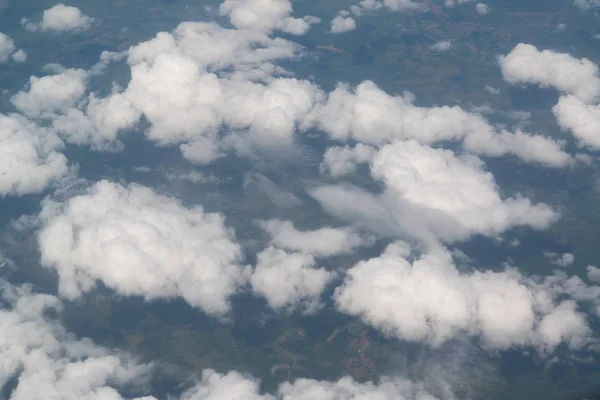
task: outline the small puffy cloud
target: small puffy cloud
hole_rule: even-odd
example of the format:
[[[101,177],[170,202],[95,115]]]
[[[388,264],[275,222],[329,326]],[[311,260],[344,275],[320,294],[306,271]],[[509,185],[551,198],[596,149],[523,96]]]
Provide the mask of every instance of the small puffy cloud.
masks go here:
[[[20,91],[13,96],[11,100],[19,111],[30,117],[50,117],[55,114],[75,106],[82,98],[85,94],[86,90],[86,84],[88,76],[87,72],[81,69],[67,69],[58,74],[45,76],[41,77],[31,76],[27,90]]]
[[[304,35],[310,29],[310,25],[321,21],[316,17],[293,18],[291,15],[293,11],[291,0],[225,0],[219,7],[219,11],[220,15],[229,16],[231,24],[238,29],[246,29],[266,33],[267,34],[276,29],[294,35]]]
[[[431,144],[448,141],[462,141],[464,148],[471,152],[496,157],[509,154],[516,155],[524,161],[554,167],[562,167],[572,164],[573,158],[563,151],[564,144],[543,136],[529,134],[518,130],[514,133],[494,128],[480,115],[467,112],[458,106],[422,107],[414,105],[414,97],[409,93],[399,96],[390,96],[370,81],[364,81],[353,90],[346,85],[341,85],[329,94],[326,101],[317,103],[300,126],[304,129],[317,128],[327,133],[332,139],[342,142],[353,140],[366,144],[378,146],[400,139],[414,139],[424,144]]]
[[[431,50],[439,52],[443,52],[449,50],[452,46],[452,41],[448,40],[444,40],[439,42],[438,42],[431,46],[430,47]]]
[[[20,115],[6,115],[0,114],[0,171],[0,196],[39,193],[70,173],[66,157],[59,152],[63,147],[63,142],[53,133],[49,129],[39,127]]]
[[[88,189],[87,193],[74,197],[63,203],[45,200],[40,216],[44,224],[38,236],[43,266],[56,269],[59,277],[59,293],[66,298],[73,299],[94,288],[98,280],[121,295],[138,295],[149,299],[181,297],[193,306],[201,307],[206,313],[221,316],[229,311],[229,298],[246,281],[245,268],[239,264],[242,258],[242,252],[220,214],[205,213],[201,207],[185,208],[176,200],[156,194],[150,189],[135,185],[126,187],[102,180]]]
[[[125,354],[119,354],[97,346],[90,339],[77,339],[60,324],[47,318],[46,312],[50,310],[61,311],[62,305],[55,296],[32,293],[29,287],[16,287],[0,280],[0,296],[3,302],[0,308],[0,329],[2,333],[0,340],[0,387],[7,389],[13,381],[16,385],[10,393],[10,398],[16,400],[77,399],[101,399],[124,400],[117,389],[140,389],[147,381],[153,369],[152,364],[140,364]],[[145,397],[137,400],[152,400],[155,398]]]
[[[284,221],[276,219],[260,222],[261,227],[271,235],[271,244],[279,248],[311,254],[317,257],[325,257],[352,252],[355,248],[371,244],[371,240],[363,237],[358,234],[351,228],[336,228],[326,227],[308,231],[298,231],[290,221]]]
[[[580,348],[589,342],[591,332],[582,313],[578,312],[575,303],[570,300],[560,301],[554,297],[552,292],[529,282],[515,270],[462,273],[455,266],[449,253],[442,248],[423,255],[411,262],[407,260],[411,251],[404,243],[396,243],[389,246],[381,256],[360,263],[349,269],[344,284],[336,289],[334,297],[339,311],[357,316],[386,334],[403,340],[425,342],[433,346],[437,346],[461,334],[479,336],[486,347],[504,349],[515,346],[532,346],[543,352],[553,351],[562,342],[573,348]]]
[[[493,95],[497,95],[500,94],[500,90],[496,88],[492,87],[488,85],[487,84],[484,88],[487,92]]]
[[[250,279],[250,283],[254,292],[267,300],[269,307],[278,310],[289,310],[300,309],[306,313],[312,313],[318,310],[322,305],[320,301],[321,294],[333,277],[333,273],[327,271],[323,268],[315,268],[315,261],[312,255],[305,253],[290,253],[271,246],[258,254],[256,267]]]
[[[589,280],[596,283],[600,283],[600,268],[591,265],[586,267],[587,272],[587,276]]]
[[[504,79],[511,84],[526,83],[539,85],[543,87],[553,87],[565,93],[573,95],[583,102],[588,103],[597,99],[600,94],[600,78],[598,74],[598,67],[592,62],[586,58],[580,59],[575,58],[565,53],[559,53],[549,50],[539,50],[534,46],[528,44],[520,43],[508,54],[499,58],[499,62]]]
[[[346,16],[338,15],[331,21],[331,33],[337,34],[342,33],[348,32],[354,30],[356,27],[356,23],[354,19]]]
[[[551,262],[562,267],[566,267],[570,265],[574,262],[575,258],[573,254],[569,253],[565,253],[561,255],[560,256],[555,253],[551,252],[547,252],[543,254],[549,259],[553,261]]]
[[[421,11],[426,9],[426,6],[422,3],[417,1],[409,0],[360,0],[359,5],[360,9],[369,10],[379,10],[383,8],[396,12],[413,10]],[[355,9],[354,13],[359,15],[360,11]]]
[[[94,22],[94,18],[89,17],[82,13],[80,9],[76,7],[69,6],[59,3],[43,12],[42,20],[38,23],[33,23],[26,19],[22,19],[21,23],[28,31],[48,31],[60,33],[65,32],[80,32],[88,30]]]
[[[477,3],[475,7],[476,7],[476,11],[481,15],[485,15],[489,13],[491,10],[491,8],[487,5],[483,3]]]
[[[12,59],[14,62],[19,63],[26,61],[26,53],[22,50],[17,50],[13,40],[5,34],[0,32],[0,64],[5,63]]]
[[[320,165],[320,172],[335,177],[339,177],[354,172],[359,164],[366,163],[372,159],[378,150],[374,147],[359,143],[352,147],[346,146],[342,147],[336,146],[329,147],[324,154],[322,163]]]

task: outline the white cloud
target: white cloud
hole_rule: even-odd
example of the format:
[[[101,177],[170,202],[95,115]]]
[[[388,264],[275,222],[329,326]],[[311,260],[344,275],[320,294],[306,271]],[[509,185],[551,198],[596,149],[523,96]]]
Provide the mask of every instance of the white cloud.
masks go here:
[[[352,148],[348,146],[341,147],[337,146],[329,147],[324,154],[322,163],[320,165],[320,172],[323,173],[328,174],[333,177],[339,177],[354,172],[359,164],[366,163],[372,159],[378,150],[374,147],[359,143]]]
[[[575,258],[573,254],[569,253],[565,253],[559,256],[556,253],[550,252],[544,254],[547,258],[551,259],[553,263],[559,266],[564,267],[571,265],[574,262]]]
[[[289,253],[271,246],[258,254],[256,267],[250,279],[253,291],[267,300],[269,306],[276,310],[289,310],[300,309],[306,313],[312,313],[321,308],[320,296],[322,292],[333,277],[333,273],[327,271],[323,268],[315,268],[315,261],[312,255],[305,253]]]
[[[410,341],[421,341],[437,346],[461,334],[480,336],[484,345],[493,348],[508,348],[514,346],[532,346],[543,352],[551,351],[563,341],[573,348],[579,348],[589,342],[591,332],[586,323],[585,316],[576,310],[575,302],[569,301],[560,302],[553,297],[553,293],[532,284],[515,270],[462,273],[456,268],[449,253],[443,249],[437,249],[409,262],[410,249],[404,243],[396,243],[389,246],[381,256],[359,263],[347,271],[347,276],[343,285],[336,289],[334,297],[338,308],[343,312],[360,317],[363,321],[372,325],[387,335]]]
[[[292,11],[292,3],[288,0],[225,0],[219,7],[219,14],[229,16],[231,24],[238,29],[247,29],[261,32],[268,33],[276,29],[295,35],[304,35],[310,29],[310,25],[321,21],[317,18],[313,17],[295,18],[291,17]]]
[[[484,88],[487,92],[491,94],[496,95],[500,94],[500,90],[496,88],[492,87],[488,85],[487,84]]]
[[[452,41],[448,40],[444,40],[436,43],[430,47],[431,50],[439,52],[443,52],[449,50],[452,46]]]
[[[42,20],[38,23],[29,22],[26,18],[20,22],[30,31],[50,31],[59,33],[66,32],[80,32],[89,30],[95,19],[83,14],[79,8],[65,5],[60,3],[43,12]]]
[[[578,98],[570,95],[571,96],[561,96],[558,102],[552,109],[559,125],[564,131],[571,131],[577,140],[579,145],[583,147],[589,147],[593,149],[600,149],[600,135],[598,135],[600,128],[600,105],[587,104],[583,102]]]
[[[23,50],[17,50],[13,40],[5,34],[0,32],[0,64],[8,62],[11,58],[15,62],[20,63],[25,61],[26,55]]]
[[[292,149],[296,126],[323,95],[319,88],[308,81],[284,77],[273,78],[286,72],[271,63],[278,60],[297,57],[298,47],[289,41],[271,38],[260,32],[224,29],[213,23],[182,23],[173,34],[160,33],[153,39],[129,49],[128,62],[131,68],[131,80],[124,91],[114,93],[106,98],[98,98],[92,94],[84,107],[71,110],[55,119],[55,128],[69,140],[78,143],[90,143],[96,148],[114,148],[119,133],[132,128],[143,115],[151,125],[145,135],[159,145],[179,145],[184,156],[195,163],[209,163],[222,155],[225,151],[234,150],[247,155],[258,149],[277,149],[280,154]],[[227,135],[221,137],[224,130]]]
[[[48,200],[44,202],[40,216],[44,225],[38,237],[43,265],[57,270],[59,277],[59,293],[66,298],[73,299],[92,289],[99,280],[120,294],[143,296],[147,299],[181,297],[193,306],[201,307],[206,313],[220,316],[230,311],[228,299],[246,281],[245,268],[239,264],[242,258],[241,248],[234,240],[232,232],[224,226],[222,215],[205,213],[201,207],[185,208],[176,200],[158,195],[147,188],[135,185],[126,187],[102,180],[89,189],[86,194],[76,196],[61,204]]]
[[[78,399],[117,400],[124,399],[116,389],[123,388],[141,387],[145,383],[153,368],[151,364],[139,364],[126,355],[112,352],[94,345],[89,339],[77,339],[59,324],[47,318],[45,314],[48,310],[61,310],[62,304],[53,295],[33,294],[28,287],[15,287],[1,280],[0,285],[0,295],[4,303],[0,310],[0,329],[2,333],[0,340],[0,387],[5,388],[11,379],[18,378],[10,396],[14,400]]]
[[[555,167],[563,167],[571,164],[574,160],[562,150],[563,143],[538,135],[533,135],[518,131],[514,133],[494,128],[481,115],[469,113],[458,106],[449,106],[427,108],[414,105],[414,98],[409,92],[401,96],[390,96],[369,80],[358,85],[353,92],[347,85],[341,85],[329,94],[326,102],[318,103],[300,126],[304,129],[316,128],[326,132],[332,139],[344,142],[352,139],[365,144],[380,146],[398,139],[414,139],[424,144],[461,140],[465,149],[471,152],[496,157],[508,154],[516,155],[525,161]]]
[[[347,222],[363,226],[381,235],[396,237],[401,236],[415,238],[430,244],[438,241],[451,242],[465,239],[476,234],[495,236],[515,226],[529,226],[535,229],[544,229],[559,216],[546,204],[532,204],[529,200],[518,195],[514,198],[502,199],[492,175],[484,170],[482,162],[476,157],[468,155],[460,157],[448,150],[430,148],[413,141],[398,141],[382,147],[371,162],[371,172],[374,178],[383,182],[385,189],[381,196],[341,186],[323,186],[310,192],[327,212]]]
[[[332,19],[331,23],[331,33],[337,34],[342,33],[348,32],[354,30],[356,27],[356,23],[354,19],[346,16],[339,15]]]
[[[0,195],[19,195],[39,193],[70,173],[66,157],[59,152],[63,146],[62,141],[53,133],[47,129],[38,127],[23,117],[16,114],[10,115],[0,114],[0,160]]]
[[[477,3],[476,6],[476,10],[480,15],[484,15],[488,14],[491,10],[491,8],[487,5],[483,3]]]
[[[565,53],[559,53],[549,50],[539,50],[534,46],[528,44],[520,43],[508,54],[499,58],[500,67],[505,80],[510,83],[529,83],[539,85],[543,87],[553,87],[561,91],[575,96],[582,101],[588,103],[597,99],[600,94],[600,78],[598,74],[598,67],[587,58],[577,59]]]
[[[587,272],[587,276],[589,280],[596,283],[600,283],[600,268],[591,265],[586,267]]]
[[[426,6],[422,3],[417,1],[409,0],[361,0],[359,3],[360,8],[367,10],[378,10],[384,8],[384,7],[391,11],[397,12],[401,11],[412,10],[418,10],[422,11],[426,9]],[[361,12],[353,11],[357,14]]]
[[[271,244],[279,248],[306,253],[319,257],[325,257],[352,252],[355,248],[372,244],[372,241],[359,235],[352,228],[336,228],[326,227],[315,230],[305,231],[298,231],[290,221],[284,221],[276,219],[260,222],[261,227],[271,235]]]
[[[65,111],[70,108],[75,106],[78,101],[85,95],[88,76],[87,72],[81,69],[67,69],[58,74],[45,76],[41,77],[31,76],[29,82],[27,90],[20,91],[13,96],[11,100],[18,110],[30,117],[51,117],[58,112]]]

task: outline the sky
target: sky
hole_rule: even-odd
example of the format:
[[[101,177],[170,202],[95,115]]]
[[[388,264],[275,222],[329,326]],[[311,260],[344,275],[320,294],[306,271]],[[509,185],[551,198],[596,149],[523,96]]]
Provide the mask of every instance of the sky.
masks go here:
[[[0,242],[0,384],[6,397],[14,400],[167,398],[153,390],[170,365],[160,360],[143,360],[127,350],[105,346],[70,332],[59,317],[64,308],[106,292],[115,298],[139,298],[148,304],[178,299],[220,324],[234,324],[241,317],[233,299],[242,294],[258,298],[266,311],[285,316],[317,316],[327,309],[361,322],[388,340],[414,345],[434,353],[463,341],[488,355],[534,354],[543,365],[593,363],[600,348],[597,331],[600,314],[600,269],[571,249],[544,248],[537,253],[546,269],[532,272],[509,257],[513,249],[530,249],[575,212],[527,187],[506,184],[505,171],[530,171],[532,181],[538,176],[594,175],[600,142],[600,77],[597,58],[520,41],[494,56],[494,67],[505,92],[523,87],[546,90],[557,99],[544,113],[555,131],[539,130],[526,111],[512,110],[516,124],[497,123],[490,105],[421,101],[413,92],[386,88],[374,67],[357,83],[338,81],[329,88],[311,74],[293,72],[313,55],[302,39],[318,28],[329,38],[353,34],[365,22],[401,14],[419,15],[439,10],[469,10],[480,19],[493,15],[495,5],[466,0],[449,1],[375,0],[350,1],[325,19],[296,12],[297,3],[290,0],[227,0],[202,10],[203,19],[180,20],[174,29],[158,30],[127,48],[103,52],[89,65],[47,62],[18,39],[26,36],[59,43],[102,27],[103,19],[78,7],[77,2],[51,4],[39,12],[21,15],[14,31],[0,33],[0,71],[32,71],[28,79],[3,89],[0,118],[0,191],[4,233]],[[275,391],[262,391],[259,378],[246,371],[206,369],[183,379],[169,398],[184,400],[280,399],[285,400],[374,399],[425,400],[458,398],[453,384],[437,371],[410,376],[393,370],[370,383],[343,376],[336,380],[299,378],[281,383]],[[502,259],[493,266],[465,250],[477,240],[498,248]],[[463,44],[450,36],[426,45],[424,50],[438,58],[450,55]],[[51,274],[53,284],[27,281],[20,272],[36,267]],[[600,6],[597,1],[564,1],[573,12],[589,15]],[[19,231],[29,237],[29,261],[14,256]],[[501,93],[496,80],[477,89],[491,98]],[[558,184],[543,190],[553,193],[563,190]]]

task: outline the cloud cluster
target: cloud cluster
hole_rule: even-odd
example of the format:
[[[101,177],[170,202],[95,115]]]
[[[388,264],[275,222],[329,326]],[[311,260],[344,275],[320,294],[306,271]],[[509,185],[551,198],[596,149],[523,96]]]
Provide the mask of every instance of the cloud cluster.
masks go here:
[[[499,130],[492,126],[480,115],[467,112],[458,106],[422,107],[414,105],[414,97],[408,93],[401,96],[390,96],[370,81],[364,81],[353,90],[346,85],[341,85],[329,94],[326,101],[315,106],[300,127],[305,129],[316,128],[325,132],[334,140],[344,142],[350,140],[377,146],[400,139],[413,139],[428,145],[446,141],[462,141],[464,148],[468,151],[479,154],[496,157],[509,154],[514,155],[525,161],[553,167],[563,167],[573,163],[572,158],[562,150],[564,144],[540,135],[533,135],[517,130],[513,132]]]
[[[338,34],[348,32],[356,29],[356,23],[354,19],[350,17],[350,13],[344,10],[345,11],[340,11],[336,17],[334,17],[330,23],[331,26],[330,31],[334,34]]]
[[[449,150],[435,149],[410,140],[394,142],[384,146],[376,152],[370,162],[372,176],[383,183],[385,188],[382,194],[377,195],[354,188],[342,186],[325,186],[315,189],[311,193],[327,212],[350,223],[356,223],[382,235],[408,237],[431,244],[464,240],[476,234],[495,236],[515,226],[527,226],[537,229],[543,229],[556,220],[559,215],[545,204],[533,204],[527,199],[520,196],[503,200],[492,175],[484,170],[483,164],[477,157],[469,155],[458,156]]]
[[[125,187],[108,181],[100,181],[88,189],[87,193],[73,197],[64,203],[45,201],[40,215],[43,225],[38,237],[43,265],[57,270],[59,278],[59,293],[69,299],[73,299],[94,288],[98,280],[121,295],[138,295],[149,299],[181,297],[193,306],[201,307],[208,314],[219,316],[226,314],[230,308],[228,299],[246,280],[246,269],[241,264],[242,252],[231,231],[225,227],[222,215],[205,213],[201,207],[185,208],[177,200],[159,195],[147,188],[135,185]]]
[[[30,22],[27,18],[22,19],[21,24],[28,30],[33,32],[38,31],[48,31],[57,33],[70,32],[82,32],[90,29],[95,20],[87,15],[83,14],[79,8],[71,6],[67,6],[61,3],[59,3],[43,12],[42,19],[39,23]]]
[[[45,316],[48,310],[60,310],[62,306],[58,299],[52,296],[34,293],[27,287],[15,287],[4,281],[0,281],[0,296],[2,303],[0,310],[0,328],[2,332],[0,339],[0,387],[7,388],[12,380],[16,380],[16,385],[9,396],[12,400],[76,399],[115,400],[124,399],[116,389],[143,388],[153,369],[152,364],[140,364],[127,355],[119,354],[97,346],[87,339],[77,339],[59,324]],[[138,400],[150,400],[145,397]]]
[[[13,40],[7,35],[0,32],[0,64],[6,63],[11,60],[17,63],[25,62],[27,56],[25,52],[21,49],[17,49],[15,45]]]
[[[410,341],[425,341],[435,347],[462,334],[478,336],[484,345],[493,348],[505,349],[514,346],[534,346],[543,352],[551,351],[563,342],[573,348],[580,348],[590,342],[591,331],[586,322],[585,315],[577,310],[574,300],[557,300],[555,295],[564,293],[530,282],[515,270],[462,273],[454,265],[451,255],[444,249],[437,249],[410,261],[410,248],[403,243],[396,243],[389,246],[381,256],[360,262],[347,271],[347,276],[342,286],[336,289],[335,300],[339,310],[359,317],[387,335]]]
[[[600,78],[598,66],[586,58],[578,59],[565,53],[560,53],[549,50],[540,50],[529,44],[520,43],[508,54],[499,58],[504,79],[510,83],[526,83],[555,88],[563,93],[552,110],[560,127],[564,130],[572,132],[580,146],[595,149],[600,148],[600,140],[597,133],[600,128]]]

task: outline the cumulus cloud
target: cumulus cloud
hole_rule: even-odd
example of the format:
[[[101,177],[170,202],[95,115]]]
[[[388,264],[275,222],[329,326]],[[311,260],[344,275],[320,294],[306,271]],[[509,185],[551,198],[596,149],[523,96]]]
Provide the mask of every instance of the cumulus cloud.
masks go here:
[[[219,7],[219,14],[229,16],[231,24],[238,29],[247,29],[267,33],[277,29],[290,34],[297,35],[304,35],[310,29],[310,25],[321,21],[317,18],[309,16],[302,18],[293,18],[291,15],[293,11],[291,1],[287,0],[225,0]]]
[[[318,257],[325,257],[352,252],[356,247],[373,244],[371,240],[360,235],[350,228],[339,228],[325,227],[314,230],[301,231],[296,229],[290,221],[284,221],[275,219],[260,222],[261,227],[271,235],[271,244],[282,249],[309,253]]]
[[[589,280],[596,283],[600,283],[600,268],[591,265],[586,267],[587,272],[587,276]]]
[[[339,177],[354,172],[359,164],[367,163],[373,158],[377,151],[375,147],[370,146],[359,143],[352,147],[347,146],[342,147],[336,146],[329,147],[324,154],[322,163],[320,165],[320,172],[335,177]]]
[[[45,201],[40,216],[44,224],[38,236],[43,266],[56,269],[59,277],[59,293],[69,299],[74,299],[93,289],[98,280],[121,295],[138,295],[150,299],[181,297],[191,305],[202,308],[206,313],[219,316],[226,314],[230,307],[228,300],[246,280],[245,268],[241,266],[242,252],[231,231],[225,227],[222,215],[205,213],[201,207],[185,208],[177,200],[159,195],[147,188],[135,185],[125,187],[105,180],[88,189],[87,193],[73,197],[64,203]]]
[[[404,11],[424,11],[427,7],[422,3],[417,1],[409,0],[361,0],[359,3],[358,10],[354,11],[356,14],[360,14],[360,9],[369,10],[379,10],[385,8],[391,11],[397,12]]]
[[[336,289],[334,297],[339,311],[357,316],[386,334],[403,340],[424,342],[437,346],[461,334],[478,336],[486,347],[503,349],[515,346],[532,346],[543,352],[551,352],[562,342],[573,348],[580,348],[590,341],[590,332],[584,314],[580,313],[572,300],[557,300],[552,292],[530,282],[515,270],[462,273],[458,271],[449,253],[443,249],[436,249],[409,262],[410,250],[405,243],[394,243],[388,247],[381,256],[360,262],[348,270],[344,284]]]
[[[432,51],[443,52],[449,50],[452,46],[452,41],[448,40],[444,40],[436,43],[430,47]]]
[[[60,151],[63,147],[63,142],[52,132],[45,128],[40,128],[22,116],[16,114],[8,115],[0,114],[0,171],[0,196],[39,193],[70,173],[67,159]]]
[[[371,172],[374,178],[384,183],[385,189],[381,196],[341,186],[326,186],[315,189],[310,192],[327,212],[348,222],[363,225],[380,234],[394,236],[409,236],[430,243],[440,240],[447,242],[462,240],[476,234],[495,236],[515,226],[529,226],[535,229],[544,229],[558,218],[558,214],[545,204],[532,204],[529,200],[518,195],[508,199],[502,199],[493,176],[484,170],[482,162],[476,156],[466,155],[459,157],[449,150],[431,148],[412,141],[398,141],[381,147],[371,162]]]
[[[574,262],[575,258],[573,254],[569,253],[565,253],[561,255],[560,256],[553,252],[547,252],[543,254],[549,259],[552,260],[553,263],[559,266],[564,267],[571,265]]]
[[[489,13],[491,9],[489,6],[483,3],[477,3],[476,6],[476,11],[481,15],[485,15]]]
[[[594,8],[600,7],[600,0],[573,0],[573,5],[581,9],[582,10],[586,10]]]
[[[580,146],[595,149],[600,149],[600,137],[598,134],[600,127],[600,105],[587,104],[574,96],[560,96],[558,103],[553,107],[552,111],[561,129],[572,132],[577,141]]]
[[[354,30],[356,27],[356,23],[354,19],[347,16],[339,15],[332,19],[331,24],[330,32],[336,34],[348,32]]]
[[[399,139],[415,139],[421,143],[426,144],[457,140],[462,141],[465,149],[471,152],[496,157],[509,154],[515,155],[525,161],[555,167],[563,167],[571,164],[574,160],[562,150],[564,144],[540,135],[532,135],[518,130],[514,133],[494,128],[481,115],[469,113],[458,106],[449,106],[427,108],[414,105],[414,96],[407,92],[402,96],[390,96],[370,81],[364,81],[353,90],[346,85],[341,85],[328,95],[327,101],[316,104],[301,126],[304,129],[317,128],[327,133],[332,139],[342,142],[353,140],[366,144],[378,146]]]
[[[57,113],[68,109],[75,106],[78,101],[85,95],[88,76],[87,72],[81,69],[66,69],[60,73],[41,77],[31,76],[27,88],[15,94],[11,99],[13,103],[19,111],[30,117],[51,117]]]
[[[141,388],[147,380],[153,368],[152,364],[140,364],[127,355],[109,351],[95,345],[88,339],[78,339],[68,332],[58,323],[47,318],[46,313],[49,310],[61,311],[62,305],[54,296],[32,293],[29,287],[15,287],[4,281],[0,281],[0,297],[3,303],[0,309],[0,328],[2,332],[0,339],[0,387],[7,388],[10,382],[17,377],[16,384],[9,397],[16,400],[73,399],[78,398],[123,400],[117,389]],[[147,397],[138,400],[151,400]]]
[[[271,246],[258,254],[256,267],[250,279],[253,291],[267,300],[269,307],[278,310],[289,310],[300,309],[304,312],[310,314],[320,309],[322,305],[320,301],[321,294],[334,275],[323,268],[316,268],[314,257],[306,253],[291,253]]]
[[[575,58],[565,53],[559,53],[549,50],[539,50],[534,46],[528,44],[520,43],[506,55],[499,58],[500,67],[504,78],[507,82],[515,84],[520,83],[529,83],[547,87],[553,87],[565,93],[576,96],[580,100],[587,103],[597,100],[600,93],[600,78],[598,74],[598,67],[592,62],[586,58],[580,59]]]
[[[67,6],[60,3],[43,12],[42,20],[38,23],[34,23],[25,18],[20,22],[28,31],[49,31],[58,33],[69,32],[80,32],[89,30],[95,19],[83,14],[79,8],[71,6]]]
[[[17,50],[13,40],[5,34],[0,32],[0,64],[5,63],[12,59],[15,62],[20,63],[26,61],[26,54],[22,49]]]
[[[150,125],[145,135],[159,145],[179,145],[183,155],[195,163],[208,163],[222,156],[225,151],[232,150],[246,155],[263,148],[276,149],[282,153],[293,146],[295,127],[323,95],[320,89],[311,82],[282,76],[286,72],[272,64],[278,60],[292,58],[298,55],[298,47],[289,41],[270,38],[262,32],[226,29],[211,23],[183,23],[172,33],[160,33],[153,39],[132,47],[128,53],[128,63],[131,69],[131,80],[124,90],[101,99],[92,93],[82,106],[71,109],[55,118],[53,127],[68,140],[77,143],[88,143],[99,149],[118,147],[118,134],[133,128],[143,115]]]

